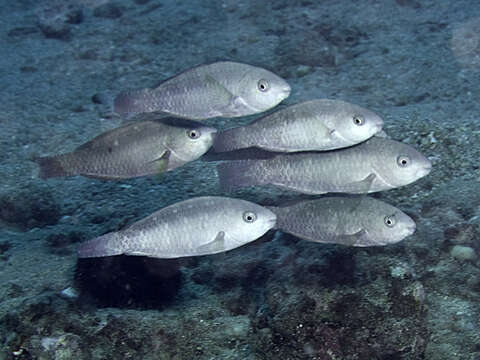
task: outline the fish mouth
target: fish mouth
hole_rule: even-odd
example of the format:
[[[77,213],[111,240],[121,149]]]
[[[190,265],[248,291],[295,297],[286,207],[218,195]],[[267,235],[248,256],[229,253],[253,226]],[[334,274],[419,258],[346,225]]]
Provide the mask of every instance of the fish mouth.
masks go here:
[[[280,96],[282,98],[287,98],[290,94],[292,90],[290,86],[290,85],[287,84],[286,86],[281,89]]]
[[[218,131],[218,130],[213,128],[208,131],[208,137],[209,135],[208,141],[211,141],[213,146],[213,143],[217,135]]]
[[[416,225],[412,225],[407,227],[407,232],[408,230],[409,234],[413,234],[416,230]]]
[[[268,219],[267,223],[270,224],[271,224],[272,227],[276,225],[277,220],[276,216],[275,218],[272,218]]]
[[[419,169],[418,174],[422,177],[427,175],[431,172],[432,166],[431,162],[430,164],[428,164]]]
[[[416,229],[416,224],[414,223],[412,224],[406,225],[404,229],[405,236],[409,236],[415,233]]]
[[[381,122],[378,122],[374,124],[374,128],[373,129],[375,133],[377,133],[381,131],[383,127],[383,121],[379,121]]]

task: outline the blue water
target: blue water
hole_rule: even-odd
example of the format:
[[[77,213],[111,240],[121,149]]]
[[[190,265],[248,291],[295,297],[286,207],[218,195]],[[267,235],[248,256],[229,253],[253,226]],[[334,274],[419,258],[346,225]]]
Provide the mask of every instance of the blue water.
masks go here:
[[[45,1],[1,1],[0,76],[1,80],[0,141],[0,280],[0,359],[352,359],[384,359],[471,360],[480,358],[480,194],[479,171],[480,145],[480,4],[473,1],[398,0],[250,1],[71,0]],[[263,67],[283,77],[292,86],[292,93],[278,108],[315,98],[342,99],[370,109],[384,117],[387,135],[419,149],[434,164],[431,173],[413,184],[375,195],[407,213],[418,224],[415,234],[392,246],[364,248],[319,244],[271,231],[257,241],[223,254],[168,260],[126,256],[79,260],[75,252],[80,242],[120,229],[168,205],[197,196],[217,195],[237,197],[269,206],[299,198],[296,193],[276,188],[253,187],[231,193],[220,192],[214,162],[199,160],[162,175],[119,181],[104,181],[80,176],[40,180],[34,157],[68,152],[103,132],[118,127],[122,122],[109,114],[108,100],[123,90],[155,86],[163,80],[195,66],[220,60],[230,60]],[[252,122],[252,118],[215,118],[204,122],[221,130]]]

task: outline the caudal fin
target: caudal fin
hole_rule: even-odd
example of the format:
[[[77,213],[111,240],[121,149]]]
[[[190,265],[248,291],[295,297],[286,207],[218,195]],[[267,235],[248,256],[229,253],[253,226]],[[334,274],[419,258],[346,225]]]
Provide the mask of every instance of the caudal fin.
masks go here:
[[[66,169],[65,169],[60,160],[60,156],[44,157],[37,157],[33,160],[38,164],[40,169],[39,176],[40,178],[45,179],[53,177],[57,177],[68,176],[72,175],[72,173]]]
[[[115,97],[113,104],[113,109],[114,113],[120,116],[127,118],[131,118],[136,115],[147,112],[152,112],[152,110],[148,109],[148,105],[145,99],[145,95],[148,89],[141,89],[139,90],[134,90],[122,92]]]
[[[78,251],[78,255],[80,258],[101,257],[120,255],[124,253],[124,250],[116,232],[112,232],[90,240],[80,245]]]
[[[213,148],[215,152],[226,152],[244,148],[249,146],[243,143],[243,138],[241,133],[242,128],[236,128],[228,130],[216,134],[215,140],[214,141]]]
[[[246,160],[244,161],[239,161],[227,162],[217,165],[217,172],[219,177],[220,187],[223,191],[231,191],[239,187],[243,187],[262,184],[262,182],[258,171],[254,171],[253,167],[256,165],[256,161],[252,160]]]

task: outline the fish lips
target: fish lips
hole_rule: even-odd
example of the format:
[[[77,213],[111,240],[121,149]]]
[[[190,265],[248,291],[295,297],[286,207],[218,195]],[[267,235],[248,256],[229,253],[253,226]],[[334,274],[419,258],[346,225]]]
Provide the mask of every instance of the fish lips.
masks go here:
[[[414,221],[412,219],[410,223],[410,221],[406,224],[405,225],[401,231],[402,237],[397,241],[394,242],[398,242],[409,236],[413,235],[415,233],[416,229],[416,225]]]
[[[268,220],[268,222],[271,226],[271,228],[275,227],[277,220],[276,215],[275,217]]]
[[[284,99],[288,98],[292,90],[290,85],[286,84],[281,90],[279,93],[278,98],[283,100]]]
[[[270,210],[270,214],[268,214],[268,219],[267,217],[266,222],[270,229],[274,228],[275,227],[277,222],[277,218],[276,214],[271,211]]]
[[[422,167],[418,169],[417,174],[418,177],[423,177],[427,175],[431,172],[432,166],[431,162],[428,162],[427,164]]]
[[[209,137],[209,141],[211,142],[211,145],[213,145],[215,139],[218,132],[219,131],[215,128],[207,128],[206,132]]]
[[[414,234],[416,230],[416,224],[414,223],[406,227],[406,233],[408,234],[407,236]]]
[[[374,124],[373,129],[374,134],[376,134],[380,132],[381,130],[382,132],[383,126],[383,120],[380,119],[379,121]]]

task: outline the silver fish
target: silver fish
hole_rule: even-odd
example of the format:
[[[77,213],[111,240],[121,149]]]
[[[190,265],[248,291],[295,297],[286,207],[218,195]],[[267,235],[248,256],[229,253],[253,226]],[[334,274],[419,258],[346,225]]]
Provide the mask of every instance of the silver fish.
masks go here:
[[[240,63],[225,61],[199,66],[186,71],[163,82],[157,87],[122,92],[114,99],[114,112],[124,117],[129,118],[141,113],[159,112],[168,114],[172,116],[199,120],[216,117],[234,117],[245,116],[262,112],[274,107],[290,95],[291,88],[282,78],[262,68]]]
[[[104,179],[124,179],[149,175],[157,174],[177,168],[202,156],[212,145],[216,129],[208,127],[194,121],[174,119],[172,125],[169,118],[159,120],[148,120],[128,124],[106,132],[85,143],[72,152],[49,157],[40,157],[35,159],[40,167],[40,178],[81,175],[88,177]]]
[[[303,239],[321,243],[333,243],[359,247],[372,246],[381,246],[396,243],[415,232],[416,224],[411,218],[400,210],[386,203],[366,196],[359,197],[337,197],[324,197],[316,200],[304,201],[286,207],[269,207],[277,216],[276,228],[284,232],[289,233]]]
[[[319,194],[332,192],[353,193],[367,193],[381,191],[399,187],[409,184],[427,175],[431,169],[431,163],[427,158],[410,146],[393,140],[374,136],[365,142],[352,147],[326,152],[309,152],[278,155],[266,160],[246,160],[225,162],[217,166],[221,188],[225,190],[230,190],[237,187],[270,184],[308,194]]]
[[[80,258],[111,256],[120,254],[146,256],[160,258],[172,258],[213,254],[230,250],[255,240],[274,227],[276,219],[275,214],[261,206],[244,200],[222,197],[197,197],[168,206],[137,222],[123,230],[106,234],[81,244],[78,253]]]
[[[381,130],[383,125],[383,119],[371,111],[356,105],[339,100],[317,99],[287,107],[264,117],[246,126],[235,128],[218,133],[214,142],[214,151],[222,152],[251,147],[257,147],[272,151],[285,152],[310,151],[324,151],[351,146],[366,140]]]

